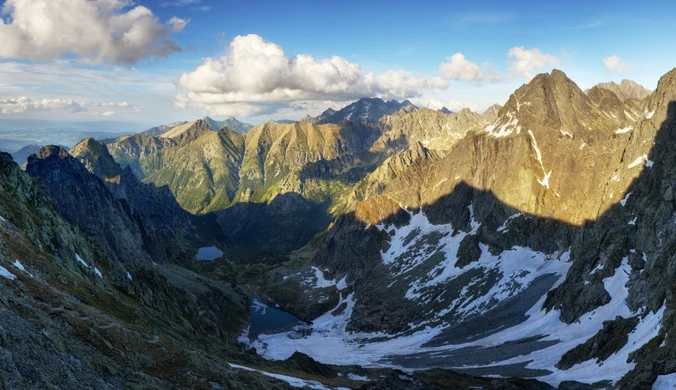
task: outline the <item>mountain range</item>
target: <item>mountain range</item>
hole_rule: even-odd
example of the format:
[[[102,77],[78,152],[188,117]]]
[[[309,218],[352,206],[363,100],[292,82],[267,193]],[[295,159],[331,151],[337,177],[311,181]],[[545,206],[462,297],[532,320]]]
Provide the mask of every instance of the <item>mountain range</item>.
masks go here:
[[[467,109],[454,112],[415,107],[412,103],[369,98],[297,122],[248,125],[231,118],[221,122],[208,118],[169,125],[100,142],[88,137],[69,150],[58,146],[43,146],[29,157],[25,172],[5,153],[0,160],[0,302],[5,318],[0,326],[0,365],[8,368],[0,383],[11,388],[35,384],[75,389],[93,383],[98,388],[286,388],[290,386],[317,388],[651,389],[676,377],[676,303],[673,298],[674,263],[674,132],[676,128],[676,68],[661,78],[654,92],[626,79],[619,84],[602,83],[584,91],[561,70],[540,74],[512,93],[507,101],[480,114]],[[210,262],[195,259],[198,249],[216,247],[223,256]],[[274,326],[282,317],[256,322],[274,315],[292,317],[295,322]],[[29,353],[30,346],[40,342],[45,350]]]

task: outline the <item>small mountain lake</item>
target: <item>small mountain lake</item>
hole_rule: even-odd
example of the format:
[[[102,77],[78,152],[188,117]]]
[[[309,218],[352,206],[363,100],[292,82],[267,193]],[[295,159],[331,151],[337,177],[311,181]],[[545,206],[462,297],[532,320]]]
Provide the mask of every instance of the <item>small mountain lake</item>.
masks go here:
[[[209,247],[204,247],[200,248],[196,256],[197,260],[208,261],[212,261],[219,258],[223,256],[223,252],[214,246]]]
[[[271,307],[265,304],[259,296],[254,295],[250,308],[251,324],[249,330],[249,339],[256,339],[258,335],[263,333],[268,334],[286,332],[293,330],[298,325],[306,326],[309,325],[292,314],[277,308]]]

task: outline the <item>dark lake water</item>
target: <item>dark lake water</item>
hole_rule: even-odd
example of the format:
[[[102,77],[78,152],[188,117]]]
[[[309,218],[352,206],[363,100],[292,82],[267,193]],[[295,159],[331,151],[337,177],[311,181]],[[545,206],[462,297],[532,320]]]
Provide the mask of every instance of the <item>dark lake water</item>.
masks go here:
[[[292,330],[293,326],[307,324],[295,316],[289,313],[279,309],[265,305],[259,296],[254,296],[250,308],[251,323],[249,331],[249,337],[254,340],[260,333],[278,333]]]
[[[200,248],[196,256],[198,260],[208,261],[212,261],[216,259],[221,257],[223,254],[223,252],[217,248],[213,246],[211,247],[204,247]]]

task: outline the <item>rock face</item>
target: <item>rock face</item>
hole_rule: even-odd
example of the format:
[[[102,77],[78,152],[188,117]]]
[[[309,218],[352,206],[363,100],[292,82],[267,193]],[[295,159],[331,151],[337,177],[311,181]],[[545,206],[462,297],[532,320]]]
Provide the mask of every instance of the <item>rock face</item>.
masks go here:
[[[278,388],[258,375],[241,373],[230,368],[225,359],[240,359],[244,356],[235,341],[246,317],[246,298],[234,291],[228,283],[209,281],[181,267],[145,264],[120,256],[131,248],[128,242],[111,239],[101,243],[112,246],[118,257],[110,257],[106,247],[99,247],[92,236],[83,231],[88,225],[74,227],[63,218],[59,209],[67,204],[63,198],[56,200],[46,185],[48,169],[58,169],[50,174],[63,180],[61,189],[69,191],[83,209],[90,212],[89,203],[103,201],[107,204],[99,204],[109,215],[110,223],[123,223],[117,227],[128,231],[109,232],[126,239],[131,231],[126,220],[116,217],[114,203],[101,189],[108,190],[102,182],[88,172],[80,162],[58,147],[45,147],[32,159],[31,170],[46,175],[35,180],[20,170],[8,154],[0,153],[0,280],[0,364],[3,368],[0,384],[4,388],[84,388],[93,386],[103,389],[138,388],[208,388],[210,382],[232,389]],[[191,373],[176,372],[169,374],[167,367],[184,366]],[[85,216],[69,216],[79,217],[78,222],[88,221]]]
[[[131,215],[129,208],[117,200],[101,180],[89,173],[81,163],[70,155],[62,147],[48,146],[29,158],[26,172],[41,183],[48,194],[56,210],[69,222],[84,231],[106,254],[117,262],[146,263],[151,261],[144,252],[141,230]]]
[[[350,311],[344,330],[425,336],[425,327],[440,329],[416,350],[385,356],[381,360],[411,368],[481,366],[488,363],[494,370],[472,369],[476,372],[541,377],[556,386],[578,386],[564,381],[569,378],[604,388],[616,383],[621,389],[649,388],[658,376],[674,373],[674,303],[670,286],[674,276],[671,233],[673,229],[674,135],[676,124],[676,69],[662,77],[657,89],[640,104],[630,98],[624,101],[608,89],[597,87],[585,94],[561,71],[540,75],[514,93],[490,125],[468,132],[448,150],[431,150],[420,144],[394,154],[355,187],[348,209],[316,243],[317,252],[312,262],[336,280],[346,278],[348,289],[340,295]],[[548,320],[561,325],[550,329]],[[488,347],[491,356],[481,357]]]
[[[182,256],[191,258],[197,247],[217,244],[228,246],[227,239],[222,234],[214,216],[195,216],[183,210],[176,201],[168,187],[158,187],[151,183],[147,184],[141,183],[128,167],[124,170],[116,163],[104,145],[92,139],[85,139],[72,148],[68,153],[80,161],[90,173],[102,180],[116,199],[129,206],[133,218],[138,224],[143,237],[144,249],[155,261],[176,261]]]
[[[330,108],[316,118],[308,118],[307,121],[318,124],[334,123],[335,124],[345,121],[378,121],[383,117],[394,113],[399,110],[411,111],[416,108],[410,101],[406,100],[400,103],[394,100],[386,102],[378,98],[363,98],[358,101],[347,106],[337,111]]]
[[[231,116],[222,121],[217,121],[209,117],[206,117],[202,119],[213,131],[218,131],[224,128],[227,128],[238,133],[243,134],[249,131],[254,126],[248,123],[241,122]]]
[[[606,89],[607,89],[615,93],[621,101],[625,101],[629,99],[641,100],[647,98],[651,93],[651,91],[643,86],[631,80],[623,79],[619,85],[614,82],[600,83],[595,86]]]
[[[492,122],[498,119],[498,114],[500,110],[503,107],[499,104],[495,104],[486,109],[482,115],[487,122]]]

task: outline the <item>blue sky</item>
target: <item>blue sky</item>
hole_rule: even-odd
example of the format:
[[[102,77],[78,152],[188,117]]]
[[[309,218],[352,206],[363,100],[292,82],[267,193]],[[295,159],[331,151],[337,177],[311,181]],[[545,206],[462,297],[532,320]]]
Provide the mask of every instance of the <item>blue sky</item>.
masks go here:
[[[676,65],[676,55],[670,40],[676,6],[672,2],[598,1],[543,2],[539,1],[418,2],[365,2],[269,1],[167,0],[138,1],[118,0],[68,0],[55,9],[49,0],[3,1],[4,25],[0,25],[0,42],[10,42],[0,49],[0,118],[36,118],[59,120],[118,120],[158,124],[210,115],[217,117],[232,115],[254,122],[284,118],[297,119],[308,113],[314,116],[330,106],[337,108],[362,95],[399,99],[410,98],[415,104],[437,108],[444,104],[454,111],[466,106],[480,112],[493,103],[504,103],[511,92],[538,73],[560,68],[584,89],[598,82],[630,78],[652,89],[661,75]],[[84,27],[77,27],[85,20],[90,22]]]

